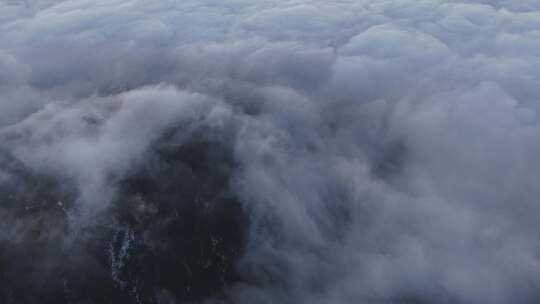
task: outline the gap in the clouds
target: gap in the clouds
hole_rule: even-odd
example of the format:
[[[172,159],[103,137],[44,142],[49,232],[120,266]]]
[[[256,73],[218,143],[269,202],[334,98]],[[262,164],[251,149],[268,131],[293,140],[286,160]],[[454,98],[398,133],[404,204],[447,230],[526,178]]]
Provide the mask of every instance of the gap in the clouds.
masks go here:
[[[4,183],[0,193],[2,201],[12,201],[2,206],[0,212],[5,225],[13,227],[0,240],[0,282],[0,299],[3,303],[169,303],[203,299],[220,295],[224,289],[239,280],[235,267],[244,250],[248,228],[248,218],[241,204],[229,188],[229,181],[236,166],[230,144],[218,136],[211,136],[208,130],[200,130],[190,133],[181,128],[170,130],[154,143],[147,156],[123,177],[117,180],[117,194],[111,208],[98,215],[83,229],[72,235],[69,226],[68,212],[76,198],[75,192],[66,191],[62,179],[54,176],[31,175],[31,171],[13,157],[6,156],[1,159],[1,170],[11,173],[11,183]],[[35,206],[31,211],[25,205]]]

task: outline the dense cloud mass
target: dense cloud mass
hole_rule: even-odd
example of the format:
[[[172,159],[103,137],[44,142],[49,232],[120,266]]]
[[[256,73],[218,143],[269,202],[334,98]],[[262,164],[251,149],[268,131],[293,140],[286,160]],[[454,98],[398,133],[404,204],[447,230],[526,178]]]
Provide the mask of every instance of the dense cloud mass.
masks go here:
[[[336,1],[302,0],[184,0],[0,0],[0,303],[8,303],[312,303],[490,303],[538,303],[540,299],[540,121],[540,2],[536,0],[344,0]]]

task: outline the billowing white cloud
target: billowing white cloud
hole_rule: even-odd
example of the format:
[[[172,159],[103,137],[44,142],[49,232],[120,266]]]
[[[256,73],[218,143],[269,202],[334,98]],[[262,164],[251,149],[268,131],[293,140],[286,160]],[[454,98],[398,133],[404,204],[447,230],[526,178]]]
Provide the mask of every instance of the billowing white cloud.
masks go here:
[[[440,0],[344,1],[291,0],[275,1],[214,0],[164,1],[113,0],[109,1],[67,0],[53,1],[0,2],[0,149],[13,159],[0,160],[0,181],[8,190],[14,183],[10,169],[16,162],[40,174],[68,180],[77,193],[68,211],[73,231],[105,225],[96,215],[117,207],[118,182],[153,160],[153,146],[173,127],[186,134],[196,132],[221,139],[231,151],[236,164],[227,184],[248,214],[247,243],[236,268],[239,279],[225,288],[225,297],[237,303],[534,303],[540,299],[540,245],[537,235],[540,206],[537,182],[540,178],[540,3],[532,0],[444,1]],[[173,304],[175,297],[162,290],[156,301]],[[8,205],[0,213],[11,224],[17,217],[8,211]],[[22,227],[0,236],[8,244]],[[171,143],[183,146],[182,136],[176,136]]]

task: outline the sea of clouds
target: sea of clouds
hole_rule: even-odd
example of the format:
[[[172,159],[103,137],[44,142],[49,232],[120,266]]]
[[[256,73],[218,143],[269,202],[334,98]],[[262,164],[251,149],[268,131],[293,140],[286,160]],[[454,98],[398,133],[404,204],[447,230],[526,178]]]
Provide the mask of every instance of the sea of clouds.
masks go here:
[[[540,57],[540,1],[532,0],[445,1],[441,0],[260,0],[158,0],[28,0],[22,1],[0,0],[0,183],[5,190],[0,198],[0,249],[25,242],[19,235],[37,225],[31,221],[50,221],[37,216],[23,218],[12,207],[26,202],[2,203],[8,193],[26,180],[13,176],[13,166],[21,166],[37,174],[61,179],[74,195],[64,204],[70,221],[60,239],[68,239],[83,229],[105,225],[98,217],[114,207],[119,188],[110,178],[121,179],[150,159],[153,145],[171,126],[190,132],[195,129],[226,144],[236,162],[227,186],[240,202],[250,221],[245,248],[235,267],[239,279],[224,288],[225,300],[235,303],[532,303],[540,301]],[[175,303],[172,295],[155,303]],[[12,277],[0,276],[0,284]]]

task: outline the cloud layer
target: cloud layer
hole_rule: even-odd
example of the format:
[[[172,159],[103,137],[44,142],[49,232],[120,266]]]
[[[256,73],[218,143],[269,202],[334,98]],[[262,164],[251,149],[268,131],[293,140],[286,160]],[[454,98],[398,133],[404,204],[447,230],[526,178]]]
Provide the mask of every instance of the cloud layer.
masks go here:
[[[39,248],[49,248],[39,258],[42,263],[56,264],[61,253],[76,257],[77,265],[90,265],[92,258],[82,253],[85,245],[111,241],[111,275],[130,249],[131,238],[156,249],[152,238],[166,230],[155,223],[168,217],[152,209],[175,210],[200,199],[188,189],[198,189],[206,201],[227,211],[229,200],[239,203],[250,224],[244,226],[244,241],[232,240],[242,252],[234,263],[234,277],[217,296],[208,296],[207,301],[249,303],[536,303],[540,298],[539,202],[540,156],[540,3],[530,0],[440,1],[436,0],[354,1],[221,1],[54,0],[48,1],[0,1],[0,196],[2,264],[17,264],[8,249],[39,241]],[[166,284],[145,287],[122,274],[114,284],[135,286],[121,302],[173,303],[184,300]],[[151,174],[156,187],[152,191],[124,185],[135,176]],[[0,277],[6,299],[16,302],[17,292],[7,282],[18,275],[7,273]],[[137,229],[132,231],[116,216],[118,208],[136,219]],[[40,294],[37,274],[24,275],[30,292]],[[177,158],[162,155],[195,143],[197,148]],[[171,192],[183,197],[172,202],[154,193]],[[179,162],[187,164],[191,171],[177,175]],[[140,203],[135,197],[146,194],[155,201]],[[203,153],[204,169],[193,156]],[[165,243],[176,241],[166,233]],[[36,272],[56,271],[37,268]]]

